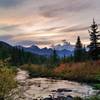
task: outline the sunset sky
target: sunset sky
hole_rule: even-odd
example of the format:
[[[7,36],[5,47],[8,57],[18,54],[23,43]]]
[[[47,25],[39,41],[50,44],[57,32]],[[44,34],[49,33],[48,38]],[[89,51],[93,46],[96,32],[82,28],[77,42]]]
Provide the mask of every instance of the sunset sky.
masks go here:
[[[5,41],[13,45],[21,45],[28,46],[34,44],[41,46],[39,47],[43,47],[47,46],[48,47],[54,44],[60,43],[61,41],[65,39],[67,41],[73,44],[76,42],[76,39],[79,34],[81,38],[81,39],[84,44],[88,44],[89,42],[89,36],[88,29],[89,27],[92,23],[92,19],[95,18],[95,22],[96,20],[97,24],[100,24],[100,0],[0,0],[0,41]]]

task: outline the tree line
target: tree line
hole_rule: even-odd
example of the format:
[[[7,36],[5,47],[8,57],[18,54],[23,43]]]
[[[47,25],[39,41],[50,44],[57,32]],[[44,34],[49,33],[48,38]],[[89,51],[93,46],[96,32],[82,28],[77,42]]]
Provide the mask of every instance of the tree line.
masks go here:
[[[90,43],[87,47],[86,49],[85,46],[83,47],[79,36],[78,36],[76,44],[74,53],[75,61],[79,61],[90,60],[96,60],[100,59],[100,35],[98,30],[98,26],[95,22],[93,18],[93,23],[90,27],[89,33],[90,37]]]
[[[94,20],[93,18],[93,22],[91,26],[90,27],[89,33],[90,39],[90,43],[86,48],[85,45],[83,45],[81,41],[80,36],[77,37],[77,41],[76,42],[74,51],[74,55],[72,55],[69,57],[64,56],[62,59],[59,60],[64,63],[69,62],[81,62],[89,60],[96,60],[100,59],[100,35],[98,30],[98,26]],[[53,58],[54,62],[57,62],[58,59],[56,58],[58,58],[55,50],[54,49]]]
[[[43,64],[47,66],[56,66],[61,63],[64,62],[62,63],[73,62],[80,62],[88,60],[96,60],[100,59],[100,35],[98,30],[98,26],[94,20],[93,18],[93,23],[90,27],[89,33],[90,37],[90,44],[86,47],[83,45],[81,41],[80,36],[77,37],[76,45],[75,46],[74,55],[72,55],[69,57],[64,56],[63,58],[59,58],[57,54],[55,48],[53,51],[50,57],[41,56],[36,54],[33,54],[29,52],[24,51],[22,47],[22,49],[20,49],[17,47],[12,47],[6,44],[4,45],[0,45],[0,59],[8,61],[11,65],[19,66],[24,64],[26,63],[39,64]]]

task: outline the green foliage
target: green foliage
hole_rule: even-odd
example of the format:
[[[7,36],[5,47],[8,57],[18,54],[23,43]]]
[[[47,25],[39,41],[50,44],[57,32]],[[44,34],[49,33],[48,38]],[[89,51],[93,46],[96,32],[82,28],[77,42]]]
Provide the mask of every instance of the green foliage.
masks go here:
[[[79,97],[74,97],[74,100],[100,100],[100,96],[94,96],[87,98],[83,99]]]
[[[64,58],[63,63],[67,63],[74,62],[74,56],[70,55],[72,56],[66,57]]]
[[[49,67],[49,66],[47,67],[43,65],[38,65],[30,64],[22,65],[21,68],[29,71],[30,75],[33,77],[47,77],[58,78],[72,80],[83,82],[91,83],[94,82],[92,83],[100,82],[99,78],[97,78],[97,75],[100,75],[100,61],[96,61],[98,62],[88,62],[74,63],[70,63],[62,64],[57,67]]]
[[[78,97],[74,97],[74,100],[84,100],[82,98]]]
[[[9,45],[5,43],[0,41],[0,59],[4,60],[5,59],[9,57],[11,52],[11,48],[10,45]]]
[[[10,93],[12,89],[16,88],[17,84],[14,78],[15,78],[15,74],[12,69],[10,69],[6,67],[2,67],[1,69],[0,67],[0,100],[7,100],[4,98],[8,98],[9,95],[12,95]]]
[[[27,52],[26,52],[22,49],[17,48],[19,47],[13,47],[8,44],[4,43],[5,42],[0,42],[0,60],[4,60],[3,61],[7,60],[7,62],[11,65],[16,66],[20,66],[20,65],[28,63],[27,64],[29,63],[38,64],[46,63],[47,62],[47,58],[43,56],[41,56]]]
[[[45,57],[34,54],[27,52],[26,53],[23,49],[13,48],[12,51],[11,56],[11,60],[10,61],[12,65],[18,65],[16,66],[30,63],[35,64],[41,64],[46,62],[46,58]]]
[[[51,69],[51,68],[46,67],[41,65],[31,64],[24,64],[26,65],[22,65],[21,68],[25,70],[29,71],[30,76],[33,77],[51,77],[53,73]]]
[[[52,67],[54,67],[58,65],[60,60],[59,59],[58,54],[57,56],[56,50],[53,50],[53,53],[52,53],[50,58],[47,59],[50,59],[48,63],[51,64]]]
[[[99,83],[97,84],[93,84],[93,87],[96,89],[100,90],[100,84]]]
[[[90,36],[90,42],[91,40],[89,47],[89,53],[92,59],[95,60],[100,59],[100,40],[99,42],[100,38],[100,35],[98,30],[98,26],[95,22],[93,18],[93,23],[90,28],[92,29],[89,30]]]
[[[79,36],[78,36],[75,48],[74,53],[74,61],[77,62],[81,62],[89,60],[89,57],[87,52],[85,46],[83,47]]]
[[[100,100],[100,96],[93,96],[87,99],[85,100]]]

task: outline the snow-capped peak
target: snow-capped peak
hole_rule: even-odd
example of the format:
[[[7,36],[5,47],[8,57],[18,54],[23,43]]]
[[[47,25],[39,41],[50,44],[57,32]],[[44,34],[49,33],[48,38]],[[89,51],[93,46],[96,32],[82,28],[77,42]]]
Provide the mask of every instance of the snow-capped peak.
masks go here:
[[[55,48],[57,50],[65,50],[74,51],[75,46],[70,44],[69,42],[65,42],[62,44],[58,44],[51,47]]]

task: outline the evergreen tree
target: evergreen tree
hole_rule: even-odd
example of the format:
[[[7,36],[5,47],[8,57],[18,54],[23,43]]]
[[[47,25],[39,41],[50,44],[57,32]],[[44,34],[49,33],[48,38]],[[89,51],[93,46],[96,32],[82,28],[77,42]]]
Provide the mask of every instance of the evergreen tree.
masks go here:
[[[95,22],[93,18],[93,24],[89,27],[92,29],[89,30],[90,36],[90,42],[91,40],[89,47],[89,53],[92,59],[95,60],[99,59],[100,57],[100,40],[99,42],[100,38],[100,35],[98,30],[98,26]]]
[[[66,63],[66,56],[64,55],[62,59],[62,62],[65,63]]]
[[[83,51],[83,61],[89,60],[89,56],[87,50],[86,52],[86,48],[84,44]]]
[[[81,41],[79,36],[78,36],[75,48],[74,53],[74,58],[75,62],[78,62],[83,60],[83,50]]]
[[[54,49],[52,54],[51,57],[51,63],[54,67],[55,66],[59,63],[59,58],[57,54],[55,49]]]

